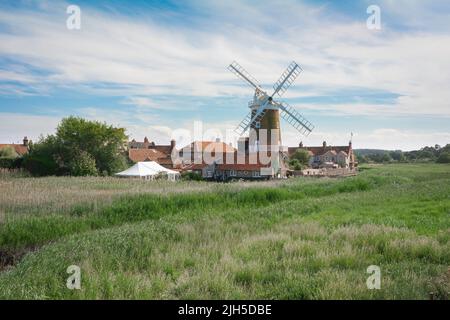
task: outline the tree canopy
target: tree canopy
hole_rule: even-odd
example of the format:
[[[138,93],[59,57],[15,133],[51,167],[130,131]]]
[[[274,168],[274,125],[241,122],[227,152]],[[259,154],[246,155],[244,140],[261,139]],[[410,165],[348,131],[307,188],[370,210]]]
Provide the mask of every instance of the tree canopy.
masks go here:
[[[8,145],[9,146],[7,146],[0,148],[0,158],[13,159],[18,157],[18,155],[14,149],[13,147]]]
[[[110,125],[96,121],[91,121],[76,117],[71,116],[63,119],[57,128],[55,135],[49,135],[31,146],[29,154],[25,156],[24,165],[32,174],[39,175],[62,175],[66,174],[73,175],[110,175],[123,169],[126,165],[125,148],[127,140],[124,128],[116,128]]]
[[[294,154],[291,155],[289,163],[290,167],[294,169],[295,170],[301,170],[301,169],[309,164],[310,155],[308,151],[305,149],[297,149]]]

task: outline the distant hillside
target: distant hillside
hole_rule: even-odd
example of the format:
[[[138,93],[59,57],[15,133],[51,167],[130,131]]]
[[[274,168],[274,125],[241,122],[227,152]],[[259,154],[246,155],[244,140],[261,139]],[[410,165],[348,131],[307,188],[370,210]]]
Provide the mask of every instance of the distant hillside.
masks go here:
[[[427,162],[450,163],[450,143],[442,147],[436,144],[435,146],[427,146],[420,149],[421,150],[416,150],[404,152],[400,150],[390,151],[392,150],[374,149],[355,149],[354,151],[359,163],[375,162],[376,163],[401,162]]]

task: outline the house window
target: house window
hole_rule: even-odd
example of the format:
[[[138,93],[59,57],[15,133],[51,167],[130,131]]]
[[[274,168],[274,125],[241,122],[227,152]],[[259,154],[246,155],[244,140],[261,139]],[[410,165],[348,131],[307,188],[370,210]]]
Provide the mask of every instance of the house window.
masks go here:
[[[260,177],[260,171],[259,170],[255,170],[254,172],[253,170],[253,177]]]
[[[229,173],[229,175],[233,177],[236,176],[236,171],[234,170],[230,170]]]
[[[210,170],[208,170],[207,173],[207,177],[209,177],[209,178],[213,176],[213,172]]]

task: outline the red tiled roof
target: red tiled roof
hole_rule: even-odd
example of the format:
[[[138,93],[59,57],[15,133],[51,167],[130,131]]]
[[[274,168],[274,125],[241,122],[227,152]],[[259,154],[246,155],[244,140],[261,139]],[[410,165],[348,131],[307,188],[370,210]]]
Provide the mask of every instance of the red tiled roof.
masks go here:
[[[150,161],[155,161],[160,162],[157,160],[167,158],[167,154],[164,153],[160,151],[153,149],[129,149],[129,157],[133,162]]]
[[[172,151],[172,149],[171,145],[154,145],[156,146],[151,146],[150,148],[166,154],[170,155]]]
[[[8,146],[12,147],[19,156],[23,156],[24,154],[28,153],[28,146],[26,146],[22,144],[0,144],[0,149]]]

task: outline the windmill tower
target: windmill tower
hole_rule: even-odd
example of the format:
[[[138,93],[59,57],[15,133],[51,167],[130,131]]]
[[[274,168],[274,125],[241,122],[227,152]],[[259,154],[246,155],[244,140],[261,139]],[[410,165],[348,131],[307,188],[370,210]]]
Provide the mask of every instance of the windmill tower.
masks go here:
[[[250,110],[246,117],[241,121],[235,131],[240,136],[244,134],[247,130],[252,129],[256,131],[257,147],[263,146],[258,142],[262,141],[266,142],[266,150],[274,150],[273,146],[277,147],[281,147],[280,117],[284,119],[302,134],[307,135],[313,130],[314,126],[302,116],[293,108],[285,102],[279,102],[274,99],[275,95],[281,97],[287,90],[302,71],[301,67],[297,63],[292,62],[273,86],[274,92],[269,96],[263,89],[256,79],[249,74],[244,68],[234,61],[228,68],[228,69],[255,90],[254,97],[248,104]],[[279,165],[275,164],[275,170],[278,170]]]

